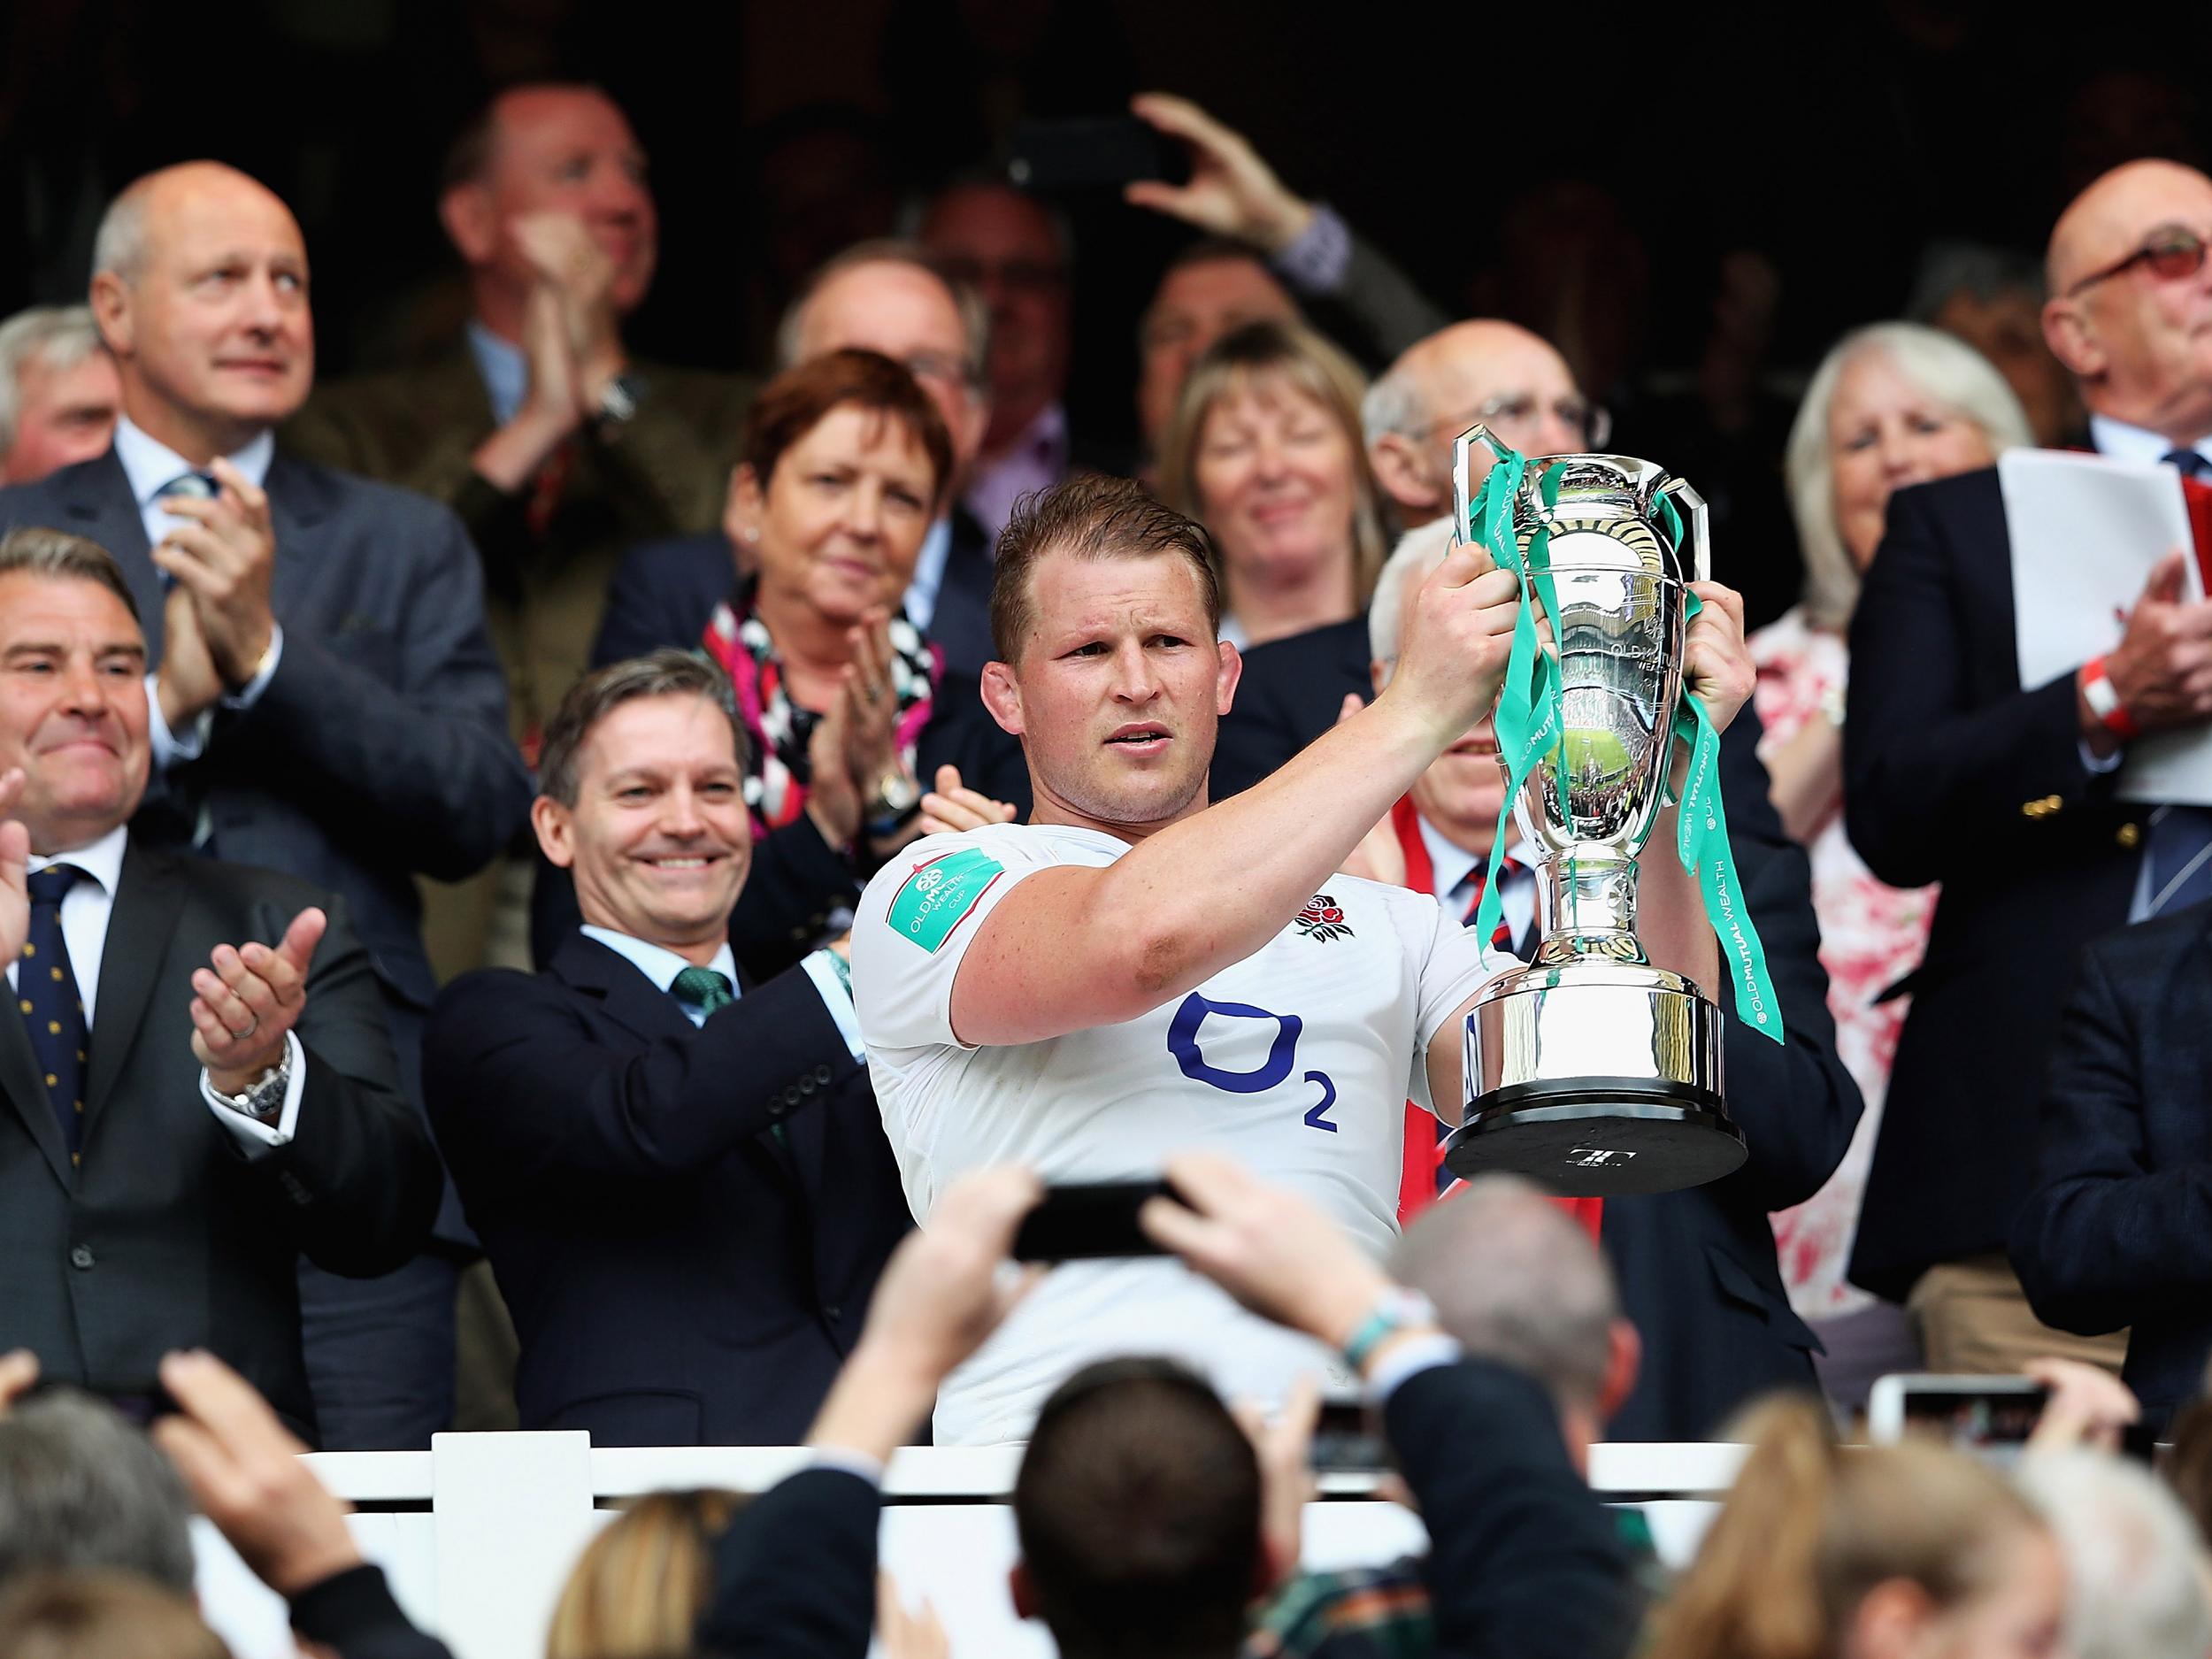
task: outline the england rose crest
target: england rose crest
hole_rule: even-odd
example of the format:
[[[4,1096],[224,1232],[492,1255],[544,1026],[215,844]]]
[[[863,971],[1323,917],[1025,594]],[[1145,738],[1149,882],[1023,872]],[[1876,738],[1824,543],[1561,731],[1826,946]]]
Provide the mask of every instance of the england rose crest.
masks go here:
[[[1352,936],[1354,931],[1346,920],[1344,912],[1331,895],[1320,894],[1316,895],[1296,915],[1295,923],[1302,934],[1311,939],[1326,941],[1343,936]]]

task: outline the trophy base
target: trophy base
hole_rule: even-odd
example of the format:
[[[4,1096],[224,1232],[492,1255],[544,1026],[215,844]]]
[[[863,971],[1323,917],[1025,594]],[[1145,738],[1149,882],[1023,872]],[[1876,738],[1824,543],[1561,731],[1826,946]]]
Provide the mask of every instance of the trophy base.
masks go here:
[[[1732,1172],[1748,1156],[1743,1137],[1726,1112],[1721,1077],[1723,1023],[1720,1012],[1688,979],[1644,965],[1586,958],[1556,966],[1529,968],[1503,977],[1469,1016],[1465,1048],[1468,1099],[1464,1122],[1446,1141],[1445,1164],[1457,1176],[1501,1171],[1523,1175],[1563,1195],[1602,1197],[1666,1192],[1700,1185]]]

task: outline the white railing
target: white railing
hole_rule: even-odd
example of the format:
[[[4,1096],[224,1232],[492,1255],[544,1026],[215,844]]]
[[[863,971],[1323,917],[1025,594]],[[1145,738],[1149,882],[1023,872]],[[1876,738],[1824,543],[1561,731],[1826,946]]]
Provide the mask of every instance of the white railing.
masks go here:
[[[550,1616],[571,1563],[618,1500],[657,1490],[697,1486],[763,1492],[808,1459],[803,1448],[593,1448],[583,1432],[438,1435],[428,1452],[311,1455],[306,1460],[334,1493],[365,1509],[352,1521],[365,1552],[384,1567],[409,1615],[448,1640],[459,1659],[540,1659]],[[1049,1659],[1042,1630],[1015,1620],[1005,1586],[1016,1547],[1008,1496],[1020,1448],[913,1448],[897,1454],[887,1476],[882,1560],[912,1601],[926,1594],[947,1626],[955,1659]],[[1650,1515],[1663,1556],[1685,1559],[1741,1459],[1740,1447],[1702,1443],[1603,1445],[1593,1449],[1592,1484],[1609,1501],[1641,1502]],[[1318,1569],[1388,1560],[1424,1548],[1419,1520],[1398,1506],[1372,1499],[1367,1477],[1330,1476],[1307,1517],[1305,1562]],[[283,1610],[204,1523],[197,1524],[201,1601],[239,1659],[292,1659]]]

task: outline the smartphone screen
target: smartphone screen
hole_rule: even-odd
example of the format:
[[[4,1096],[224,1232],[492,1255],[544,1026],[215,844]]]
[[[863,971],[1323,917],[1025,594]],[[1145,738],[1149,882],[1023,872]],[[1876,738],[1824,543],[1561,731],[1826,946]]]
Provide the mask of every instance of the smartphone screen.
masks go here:
[[[2016,1460],[2040,1417],[2049,1393],[2042,1385],[2021,1377],[1949,1375],[1902,1375],[1879,1379],[1870,1403],[1870,1430],[1877,1441],[1893,1441],[1908,1434],[1932,1436],[2002,1467]]]
[[[1065,1261],[1158,1256],[1168,1253],[1143,1233],[1136,1217],[1145,1201],[1156,1196],[1176,1196],[1165,1180],[1145,1181],[1056,1185],[1048,1187],[1041,1202],[1025,1217],[1016,1235],[1012,1254],[1017,1261],[1054,1263]]]
[[[1136,180],[1163,180],[1176,184],[1187,181],[1190,165],[1182,147],[1133,115],[1109,118],[1018,122],[1012,131],[1008,165],[1009,180],[1022,189],[1038,192],[1120,186]]]

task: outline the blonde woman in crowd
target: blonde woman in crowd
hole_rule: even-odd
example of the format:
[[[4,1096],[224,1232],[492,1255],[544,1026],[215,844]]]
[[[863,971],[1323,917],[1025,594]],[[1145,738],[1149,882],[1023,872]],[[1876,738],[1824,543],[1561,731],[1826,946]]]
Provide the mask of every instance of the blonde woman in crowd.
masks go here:
[[[1828,353],[1813,377],[1788,440],[1787,480],[1807,574],[1801,602],[1748,640],[1759,676],[1754,701],[1767,733],[1761,753],[1772,777],[1772,798],[1788,832],[1807,848],[1839,1055],[1859,1085],[1867,1106],[1844,1163],[1814,1199],[1775,1217],[1783,1271],[1796,1310],[1820,1331],[1832,1352],[1825,1373],[1832,1396],[1855,1405],[1872,1375],[1916,1363],[1902,1312],[1845,1284],[1844,1275],[1906,1000],[1878,1000],[1921,960],[1937,895],[1933,887],[1905,892],[1885,886],[1869,872],[1846,839],[1841,787],[1842,714],[1848,667],[1846,634],[1863,576],[1881,541],[1892,491],[1992,465],[2001,450],[2032,442],[2024,412],[2001,375],[1971,348],[1932,327],[1886,322],[1850,333]]]
[[[1847,1449],[1836,1445],[1822,1408],[1809,1399],[1782,1401],[1755,1409],[1729,1438],[1751,1441],[1750,1453],[1694,1561],[1657,1614],[1646,1659],[2051,1659],[2064,1654],[2067,1571],[2057,1541],[2039,1512],[1998,1473],[1966,1455],[1929,1441]]]

